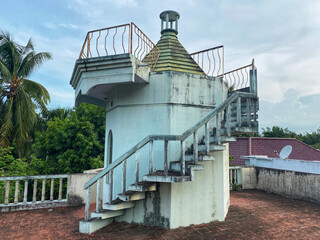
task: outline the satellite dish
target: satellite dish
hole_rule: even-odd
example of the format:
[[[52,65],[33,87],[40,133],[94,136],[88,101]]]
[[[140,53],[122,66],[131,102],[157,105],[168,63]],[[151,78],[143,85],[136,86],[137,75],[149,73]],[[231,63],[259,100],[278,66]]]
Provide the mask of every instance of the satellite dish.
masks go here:
[[[279,155],[280,158],[283,159],[287,159],[291,153],[292,151],[292,146],[290,145],[288,145],[284,147],[281,151]]]

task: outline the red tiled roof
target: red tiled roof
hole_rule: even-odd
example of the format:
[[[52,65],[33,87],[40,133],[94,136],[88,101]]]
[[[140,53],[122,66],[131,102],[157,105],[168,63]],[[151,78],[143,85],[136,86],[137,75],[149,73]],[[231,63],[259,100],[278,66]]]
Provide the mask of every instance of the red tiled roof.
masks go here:
[[[255,137],[247,138],[237,138],[237,142],[232,142],[229,144],[230,152],[230,156],[234,156],[232,164],[239,166],[244,166],[244,160],[240,159],[240,156],[249,155],[266,155],[269,157],[278,157],[274,150],[278,153],[287,145],[291,145],[293,149],[291,154],[289,155],[289,159],[307,160],[312,161],[316,160],[319,161],[320,159],[320,151],[311,147],[300,141],[296,139],[290,138],[273,138]]]

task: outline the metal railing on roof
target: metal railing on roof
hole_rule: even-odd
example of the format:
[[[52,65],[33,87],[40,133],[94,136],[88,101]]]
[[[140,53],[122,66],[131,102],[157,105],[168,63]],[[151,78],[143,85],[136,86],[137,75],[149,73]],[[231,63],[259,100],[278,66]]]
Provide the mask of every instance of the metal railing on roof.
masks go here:
[[[96,57],[115,55],[119,54],[130,53],[140,60],[149,65],[149,67],[153,70],[156,63],[160,55],[160,51],[154,43],[132,22],[130,24],[126,24],[90,31],[87,34],[80,53],[79,59],[84,59]]]

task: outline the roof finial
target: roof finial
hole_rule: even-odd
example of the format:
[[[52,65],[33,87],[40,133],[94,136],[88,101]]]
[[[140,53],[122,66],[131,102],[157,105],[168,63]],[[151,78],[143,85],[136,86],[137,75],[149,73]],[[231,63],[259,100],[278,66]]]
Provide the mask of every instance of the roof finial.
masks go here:
[[[162,34],[169,31],[178,34],[178,20],[180,17],[179,13],[175,11],[170,10],[166,10],[168,11],[165,11],[160,14],[161,24],[161,34]],[[164,25],[165,23],[165,27]]]

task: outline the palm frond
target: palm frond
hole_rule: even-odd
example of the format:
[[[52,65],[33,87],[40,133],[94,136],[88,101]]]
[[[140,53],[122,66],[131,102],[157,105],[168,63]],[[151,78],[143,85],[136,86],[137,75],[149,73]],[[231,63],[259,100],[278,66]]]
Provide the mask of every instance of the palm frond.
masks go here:
[[[51,54],[47,52],[35,53],[32,52],[27,55],[27,57],[28,57],[26,61],[23,61],[18,71],[18,76],[21,77],[26,77],[36,68],[34,67],[38,67],[46,61],[51,59],[52,58]]]
[[[0,145],[3,147],[7,147],[10,145],[12,136],[13,128],[12,114],[13,110],[13,100],[10,100],[10,101],[2,107],[6,108],[1,112],[1,118],[4,119],[4,120],[0,129]]]

